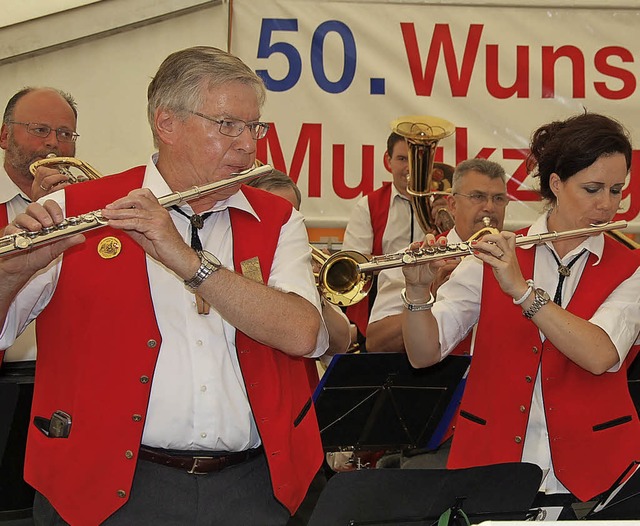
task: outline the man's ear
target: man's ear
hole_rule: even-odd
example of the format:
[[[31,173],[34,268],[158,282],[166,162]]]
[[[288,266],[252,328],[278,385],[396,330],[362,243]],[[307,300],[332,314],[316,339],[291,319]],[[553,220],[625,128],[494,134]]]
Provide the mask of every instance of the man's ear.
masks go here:
[[[3,150],[7,150],[8,148],[8,127],[4,122],[0,128],[0,146]]]
[[[155,114],[154,123],[156,134],[161,142],[168,144],[173,144],[176,130],[177,119],[175,112],[164,108],[157,109]]]
[[[391,159],[387,151],[385,151],[383,161],[384,166],[386,170],[390,173],[392,173],[390,162]]]
[[[455,217],[456,202],[453,195],[447,195],[446,198],[448,208],[451,213]]]

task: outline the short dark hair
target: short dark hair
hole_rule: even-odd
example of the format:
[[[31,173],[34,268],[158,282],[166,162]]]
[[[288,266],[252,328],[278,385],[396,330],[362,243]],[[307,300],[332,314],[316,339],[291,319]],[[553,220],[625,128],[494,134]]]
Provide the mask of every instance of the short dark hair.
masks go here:
[[[625,156],[628,171],[631,165],[632,147],[628,131],[617,121],[610,117],[594,113],[585,113],[560,121],[555,121],[540,127],[533,133],[530,146],[530,153],[526,163],[529,172],[537,170],[533,177],[539,177],[540,195],[552,203],[556,199],[550,187],[550,175],[556,173],[563,182],[582,170],[590,166],[601,157],[621,153]]]
[[[404,137],[394,132],[392,132],[389,136],[387,140],[387,152],[390,158],[391,157],[393,156],[393,150],[396,144],[400,141],[404,141],[405,139]]]
[[[43,90],[51,90],[56,92],[68,103],[72,110],[76,119],[78,115],[77,110],[77,105],[74,98],[69,94],[59,89],[46,87],[41,88],[37,87],[25,87],[13,95],[9,100],[5,108],[3,116],[3,123],[7,124],[12,120],[16,104],[20,99],[31,92]]]

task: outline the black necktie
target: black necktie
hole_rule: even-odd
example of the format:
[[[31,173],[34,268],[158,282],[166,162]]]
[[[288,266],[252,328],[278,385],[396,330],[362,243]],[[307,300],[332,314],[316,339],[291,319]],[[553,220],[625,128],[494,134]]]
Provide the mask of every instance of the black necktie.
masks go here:
[[[414,211],[413,206],[410,202],[410,216],[411,214],[410,221],[410,244],[413,243],[414,239]]]
[[[204,224],[204,221],[214,212],[208,212],[202,215],[194,214],[190,216],[181,209],[176,205],[170,207],[180,214],[189,219],[191,227],[191,247],[198,251],[202,251],[203,247],[201,241],[199,237],[198,230],[202,228]]]
[[[586,247],[570,261],[566,266],[561,263],[554,251],[547,246],[547,247],[553,256],[558,266],[559,279],[553,301],[558,305],[561,305],[562,291],[563,283],[565,278],[571,275],[571,268],[576,262],[587,250]]]

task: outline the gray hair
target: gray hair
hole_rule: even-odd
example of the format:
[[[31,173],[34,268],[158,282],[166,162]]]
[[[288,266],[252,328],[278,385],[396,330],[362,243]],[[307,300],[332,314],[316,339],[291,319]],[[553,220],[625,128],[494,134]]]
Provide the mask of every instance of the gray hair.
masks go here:
[[[206,90],[214,89],[231,82],[239,82],[255,88],[260,108],[264,104],[266,92],[263,82],[249,67],[237,57],[217,48],[205,46],[197,46],[172,53],[163,61],[148,88],[148,118],[154,137],[154,145],[159,145],[154,124],[155,114],[158,108],[166,108],[174,111],[186,119],[188,111],[196,111],[203,106]]]
[[[49,87],[24,87],[10,98],[5,108],[3,116],[3,123],[8,124],[13,119],[15,107],[20,99],[32,92],[49,90],[58,93],[69,105],[73,112],[76,119],[78,115],[76,101],[70,94],[58,89]]]
[[[458,188],[466,173],[470,171],[475,171],[487,176],[491,179],[500,179],[504,182],[506,182],[506,174],[504,169],[500,164],[486,159],[475,158],[463,161],[456,166],[453,176],[452,183],[452,191],[455,192]]]
[[[269,191],[280,188],[292,188],[297,198],[298,208],[300,207],[302,198],[301,193],[297,185],[288,175],[281,171],[273,168],[272,172],[266,175],[252,180],[247,183],[250,186]]]

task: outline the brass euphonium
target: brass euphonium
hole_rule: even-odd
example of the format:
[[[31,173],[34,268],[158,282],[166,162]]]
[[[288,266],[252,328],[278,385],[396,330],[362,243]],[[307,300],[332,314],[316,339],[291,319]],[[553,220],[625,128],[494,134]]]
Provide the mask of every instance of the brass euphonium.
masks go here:
[[[67,177],[67,182],[71,184],[98,179],[103,176],[92,167],[92,166],[85,162],[73,157],[58,157],[53,153],[49,153],[46,158],[36,161],[30,165],[29,170],[34,177],[38,168],[41,167],[55,168]],[[78,174],[72,173],[71,168],[76,168],[79,172]]]
[[[431,116],[405,116],[394,120],[391,124],[393,132],[405,138],[408,147],[409,159],[409,172],[407,186],[407,192],[411,197],[411,202],[422,230],[426,233],[441,233],[453,227],[453,220],[445,205],[434,209],[434,202],[440,197],[449,196],[452,184],[453,168],[443,163],[434,163],[436,150],[439,141],[453,134],[456,127],[450,122],[440,118]]]

